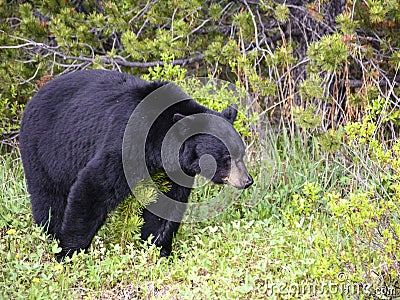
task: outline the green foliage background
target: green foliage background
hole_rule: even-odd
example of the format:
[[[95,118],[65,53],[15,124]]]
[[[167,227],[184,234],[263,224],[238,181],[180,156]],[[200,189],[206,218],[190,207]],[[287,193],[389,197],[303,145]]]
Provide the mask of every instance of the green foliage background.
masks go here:
[[[32,299],[45,298],[59,288],[74,289],[82,283],[89,289],[100,292],[133,282],[141,287],[133,293],[137,296],[158,295],[149,290],[149,282],[173,298],[199,296],[204,298],[221,297],[261,298],[272,279],[281,284],[339,282],[337,274],[346,273],[346,282],[353,284],[368,284],[375,288],[355,294],[353,298],[389,299],[378,288],[399,287],[400,269],[400,147],[399,143],[400,127],[399,73],[400,63],[400,8],[397,0],[246,1],[112,1],[0,0],[0,128],[2,152],[16,152],[19,125],[24,106],[40,87],[56,76],[80,69],[103,68],[127,72],[150,80],[161,79],[174,81],[205,105],[220,111],[238,98],[241,114],[235,126],[245,138],[249,151],[249,161],[256,179],[254,187],[221,219],[223,224],[210,222],[200,227],[183,227],[178,248],[179,255],[186,256],[187,266],[178,262],[169,280],[163,271],[169,264],[156,262],[154,249],[139,254],[128,241],[138,241],[137,229],[141,219],[122,212],[140,210],[135,201],[127,201],[112,216],[94,243],[93,255],[53,272],[50,257],[37,247],[37,241],[46,239],[42,233],[27,231],[33,221],[24,216],[17,222],[14,215],[22,211],[28,214],[29,208],[19,161],[10,163],[10,153],[2,157],[3,193],[0,198],[6,204],[0,212],[2,245],[0,264],[7,266],[1,278],[3,286],[16,285],[5,293],[12,298],[22,297],[16,290],[26,291]],[[227,80],[237,86],[240,97],[223,90],[217,95],[204,97],[207,91],[197,89],[196,76]],[[206,187],[193,194],[192,201],[211,197],[215,188]],[[103,282],[95,268],[110,269],[111,282]],[[133,255],[138,267],[131,266],[137,276],[128,273],[123,267]],[[227,235],[242,239],[247,248],[229,239],[223,247]],[[304,298],[332,296],[310,292],[302,294]],[[154,198],[150,187],[143,188],[144,198]],[[293,297],[279,290],[275,295],[277,299]],[[262,200],[253,208],[248,202],[255,197]],[[140,270],[148,264],[152,266],[150,275]],[[248,272],[239,273],[240,264],[247,266]],[[347,293],[337,293],[334,297],[347,299]],[[28,253],[26,258],[19,260],[16,253]],[[198,254],[200,258],[188,257],[190,252]],[[55,243],[48,252],[58,251]],[[274,234],[269,235],[263,230],[264,226]],[[218,251],[219,261],[211,255]],[[22,242],[30,233],[33,237]]]

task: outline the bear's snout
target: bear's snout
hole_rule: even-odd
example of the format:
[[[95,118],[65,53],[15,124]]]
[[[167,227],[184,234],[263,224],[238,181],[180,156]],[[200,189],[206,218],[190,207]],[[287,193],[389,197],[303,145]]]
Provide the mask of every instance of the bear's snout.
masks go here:
[[[228,177],[224,178],[224,182],[238,189],[245,189],[249,187],[253,184],[253,179],[250,174],[249,174],[243,161],[241,160],[232,160],[231,165],[230,173]]]
[[[252,179],[251,175],[248,175],[247,181],[246,179],[244,186],[244,189],[247,189],[249,187],[253,184],[253,177]]]

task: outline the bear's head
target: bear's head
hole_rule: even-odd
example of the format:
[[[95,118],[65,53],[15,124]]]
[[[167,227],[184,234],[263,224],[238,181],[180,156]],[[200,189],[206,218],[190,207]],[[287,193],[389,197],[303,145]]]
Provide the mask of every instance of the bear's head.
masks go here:
[[[179,153],[180,153],[179,162],[184,172],[192,176],[199,174],[218,184],[228,184],[238,189],[243,189],[247,188],[253,183],[253,179],[249,174],[243,160],[245,153],[245,147],[237,131],[234,129],[233,124],[237,116],[237,105],[231,105],[220,113],[212,111],[206,114],[193,115],[185,116],[181,114],[174,114],[174,121],[181,136],[186,137],[182,143]]]

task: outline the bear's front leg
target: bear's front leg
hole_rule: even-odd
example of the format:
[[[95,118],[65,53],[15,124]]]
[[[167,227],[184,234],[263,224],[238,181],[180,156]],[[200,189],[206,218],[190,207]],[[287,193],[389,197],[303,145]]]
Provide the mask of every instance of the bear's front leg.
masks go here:
[[[152,240],[151,242],[157,246],[161,246],[160,255],[162,257],[167,257],[171,254],[172,248],[172,243],[174,234],[179,230],[180,223],[164,219],[157,216],[153,214],[149,211],[146,208],[143,212],[144,223],[141,229],[141,237],[143,240],[147,240],[151,234],[152,236]]]
[[[190,188],[185,187],[172,183],[171,189],[164,195],[179,202],[180,205],[174,205],[172,200],[162,204],[163,199],[162,195],[158,198],[157,202],[149,204],[143,212],[144,223],[141,230],[141,238],[146,241],[151,234],[153,236],[152,241],[156,246],[161,246],[160,256],[164,257],[168,257],[172,250],[172,243],[174,235],[178,231],[180,224],[178,221],[182,220],[185,210],[181,208],[187,205],[181,205],[187,203],[191,190]],[[162,217],[152,213],[152,212],[162,212]]]
[[[67,203],[62,222],[59,238],[62,251],[55,256],[59,262],[66,256],[72,257],[73,253],[82,250],[86,250],[89,246],[96,232],[104,222],[109,211],[113,209],[126,197],[129,192],[129,187],[125,193],[121,190],[116,190],[116,187],[121,187],[121,183],[117,182],[121,176],[112,168],[112,164],[103,159],[94,159],[87,164],[85,168],[80,171],[76,180],[72,187],[68,196]]]

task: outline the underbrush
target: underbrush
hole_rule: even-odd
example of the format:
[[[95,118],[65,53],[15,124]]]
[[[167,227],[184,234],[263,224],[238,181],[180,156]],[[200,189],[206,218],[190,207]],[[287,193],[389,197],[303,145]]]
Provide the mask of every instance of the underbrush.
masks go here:
[[[386,164],[379,166],[364,147],[352,147],[358,142],[355,137],[352,143],[343,144],[337,152],[324,152],[314,138],[300,139],[284,135],[268,134],[264,144],[260,146],[257,159],[249,166],[256,183],[249,189],[237,195],[232,189],[206,185],[193,191],[191,202],[196,203],[216,197],[229,200],[229,207],[217,215],[198,223],[184,223],[175,238],[173,257],[160,260],[158,248],[140,241],[138,234],[130,234],[131,243],[108,241],[106,236],[115,236],[117,222],[108,222],[95,238],[89,252],[76,255],[60,265],[52,255],[59,250],[56,241],[45,235],[33,222],[20,159],[16,154],[1,156],[0,175],[0,231],[1,299],[111,299],[151,298],[168,299],[280,299],[390,299],[399,296],[399,250],[398,179],[395,172],[385,169],[390,158],[397,159],[396,146],[386,157]],[[394,159],[390,167],[396,167]]]

